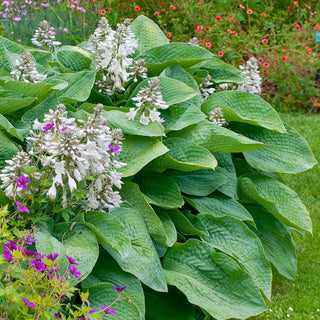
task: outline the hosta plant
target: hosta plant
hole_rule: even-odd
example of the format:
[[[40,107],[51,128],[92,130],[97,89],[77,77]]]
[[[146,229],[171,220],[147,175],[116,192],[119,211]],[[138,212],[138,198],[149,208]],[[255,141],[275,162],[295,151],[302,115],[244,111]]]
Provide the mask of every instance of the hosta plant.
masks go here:
[[[36,138],[38,142],[31,152],[38,159],[33,169],[27,163],[12,181],[12,193],[8,192],[8,168],[4,170],[2,202],[22,200],[27,196],[28,208],[37,205],[32,214],[24,212],[41,230],[35,234],[37,250],[45,254],[56,252],[62,257],[69,252],[78,261],[81,275],[77,284],[89,292],[90,307],[94,308],[112,303],[117,293],[111,290],[115,285],[125,287],[131,303],[120,301],[113,307],[119,320],[195,319],[200,310],[218,320],[233,318],[243,319],[265,311],[265,300],[271,298],[272,266],[283,276],[292,279],[296,272],[296,255],[291,232],[312,233],[310,216],[297,194],[282,182],[277,173],[299,173],[314,166],[317,162],[306,142],[294,129],[283,123],[274,109],[257,95],[237,90],[222,91],[220,85],[231,83],[236,89],[245,81],[238,70],[226,64],[204,48],[186,43],[170,43],[157,25],[143,15],[130,23],[120,24],[114,29],[103,19],[91,39],[77,47],[62,47],[51,52],[22,48],[34,54],[39,67],[47,77],[41,83],[56,88],[40,104],[27,106],[4,114],[5,119],[15,121],[10,128],[3,126],[1,158],[8,159],[11,154],[2,152],[11,145],[13,155],[16,151],[15,122],[27,128],[37,119],[33,128],[38,130]],[[101,120],[111,136],[113,131],[124,133],[120,151],[119,141],[100,144],[99,131],[85,130],[97,114],[97,103],[103,104],[105,122]],[[111,159],[117,156],[117,171],[121,176],[111,174],[113,167],[106,167],[106,182],[99,179],[99,166],[110,162],[98,159],[104,154]],[[107,205],[102,205],[97,196],[102,184],[109,182],[109,192],[118,196],[116,203],[105,198]],[[56,149],[60,140],[77,149],[76,160],[64,148],[58,150],[67,157],[62,159]],[[9,77],[10,65],[6,67],[1,86],[18,86]],[[25,183],[29,178],[31,187],[43,189],[26,195],[19,185]],[[65,107],[63,124],[51,116],[61,108],[61,102]],[[46,165],[50,173],[45,179],[35,180]],[[30,144],[21,145],[29,154]],[[60,190],[51,189],[54,181]],[[40,148],[42,142],[48,146],[46,150]],[[10,48],[16,48],[17,44],[10,43]],[[85,150],[80,148],[81,143],[87,146]],[[61,198],[61,206],[54,205]]]

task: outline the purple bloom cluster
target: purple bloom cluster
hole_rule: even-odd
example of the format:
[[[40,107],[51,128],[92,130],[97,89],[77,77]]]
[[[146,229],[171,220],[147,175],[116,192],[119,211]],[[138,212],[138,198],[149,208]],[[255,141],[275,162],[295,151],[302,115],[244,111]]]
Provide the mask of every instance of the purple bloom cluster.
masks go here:
[[[110,144],[109,146],[108,146],[111,152],[116,152],[114,153],[119,154],[120,150],[120,146],[116,145],[114,146]]]
[[[41,272],[45,271],[47,269],[45,264],[42,262],[37,260],[33,260],[31,264],[31,267],[35,269],[36,271]]]
[[[71,257],[67,255],[64,256],[69,260],[69,263],[75,265],[79,265],[74,258]]]
[[[21,298],[25,305],[29,307],[34,309],[35,308],[35,304],[30,301],[29,299],[22,297]]]
[[[125,290],[126,289],[128,288],[126,287],[115,286],[114,288],[113,286],[113,290],[114,290],[120,293],[121,292]]]
[[[48,131],[52,129],[54,127],[54,123],[49,123],[47,124],[41,128],[45,131]]]
[[[27,188],[29,183],[30,183],[30,179],[26,178],[25,176],[22,176],[17,179],[15,180],[18,182],[17,187],[20,187],[25,189]]]
[[[17,201],[15,202],[18,207],[18,209],[17,207],[18,211],[28,213],[30,213],[29,209],[20,202]]]
[[[78,278],[82,275],[81,274],[76,267],[72,266],[74,267],[69,266],[68,268],[69,272],[75,276],[75,278],[79,279]]]
[[[104,306],[100,305],[99,307],[107,314],[113,315],[117,312],[115,311],[110,309],[112,308],[109,306]]]

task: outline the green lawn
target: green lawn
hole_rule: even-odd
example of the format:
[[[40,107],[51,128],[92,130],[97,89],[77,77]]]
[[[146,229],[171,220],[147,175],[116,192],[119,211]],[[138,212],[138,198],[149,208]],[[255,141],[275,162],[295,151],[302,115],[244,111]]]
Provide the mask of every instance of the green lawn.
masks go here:
[[[320,319],[320,239],[319,235],[320,231],[320,166],[318,165],[312,169],[294,176],[292,175],[282,175],[282,177],[289,186],[296,191],[308,209],[310,213],[313,224],[313,236],[309,236],[303,237],[297,234],[294,235],[297,249],[298,261],[298,271],[296,276],[293,281],[284,278],[274,271],[274,280],[272,301],[268,305],[269,310],[259,316],[250,318],[252,320],[261,320],[292,319],[303,320]],[[311,115],[291,113],[292,114],[280,114],[283,120],[298,131],[307,140],[313,151],[313,152],[320,163],[320,115]]]

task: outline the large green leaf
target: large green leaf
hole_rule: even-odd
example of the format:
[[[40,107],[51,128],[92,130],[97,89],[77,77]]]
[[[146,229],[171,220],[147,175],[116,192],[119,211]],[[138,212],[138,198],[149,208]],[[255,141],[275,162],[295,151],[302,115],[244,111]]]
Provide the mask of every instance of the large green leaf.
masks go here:
[[[178,208],[183,205],[184,201],[181,195],[180,190],[177,184],[174,179],[165,175],[161,173],[150,171],[145,171],[136,176],[133,181],[140,185],[139,186],[146,199],[149,203],[154,204],[160,207],[169,209],[174,208]]]
[[[218,162],[219,166],[228,179],[226,183],[219,187],[218,190],[226,195],[236,199],[238,198],[237,193],[237,177],[234,164],[233,163],[232,157],[231,153],[215,153],[212,155],[214,155]]]
[[[50,83],[56,83],[57,80],[64,81],[68,83],[67,87],[59,91],[59,97],[63,103],[72,103],[82,101],[86,101],[90,95],[93,86],[95,81],[95,71],[81,71],[74,73],[61,73],[47,79],[45,82]]]
[[[238,124],[231,127],[232,128],[251,139],[257,140],[267,145],[264,149],[245,152],[244,153],[245,158],[250,165],[256,169],[270,172],[293,173],[301,172],[312,168],[317,162],[313,155],[311,150],[304,138],[297,133],[294,129],[286,125],[287,133],[280,133],[259,127],[248,125]]]
[[[203,169],[189,172],[185,172],[174,170],[168,170],[165,174],[175,179],[181,191],[185,193],[190,195],[205,196],[211,193],[225,183],[227,179],[223,172],[221,172],[220,168],[216,168],[216,170],[208,169]]]
[[[224,91],[213,94],[201,106],[202,111],[209,116],[211,111],[218,107],[222,108],[223,114],[227,121],[232,121],[243,122],[267,128],[267,129],[274,130],[281,132],[287,132],[279,116],[272,106],[258,96],[250,93],[233,90],[228,91]]]
[[[161,293],[149,290],[145,290],[146,308],[146,320],[195,320],[195,310],[194,306],[189,303],[184,295],[174,287],[170,286],[168,293]]]
[[[42,122],[44,118],[45,114],[48,114],[50,110],[56,110],[56,107],[59,103],[56,96],[54,95],[44,101],[38,105],[30,109],[26,112],[24,113],[22,117],[22,121],[26,122],[28,125],[32,126],[35,120],[38,119],[39,122]]]
[[[201,146],[206,148],[212,152],[240,152],[259,148],[264,147],[263,143],[249,139],[242,135],[236,133],[223,127],[218,126],[206,120],[205,120],[198,123],[185,128],[178,132],[170,132],[167,137],[178,137],[186,140],[190,140],[195,143]]]
[[[94,268],[88,278],[81,282],[81,287],[89,290],[89,300],[92,308],[99,310],[99,305],[109,305],[117,298],[118,294],[115,290],[111,289],[116,286],[126,287],[125,291],[122,293],[122,297],[129,296],[131,303],[130,303],[125,299],[118,302],[111,308],[116,311],[117,318],[123,320],[144,320],[145,310],[144,294],[141,283],[136,277],[123,271],[110,255],[108,255],[105,251],[100,250],[99,258]]]
[[[161,73],[161,71],[168,67],[173,65],[178,64],[182,67],[189,67],[204,60],[212,57],[212,53],[203,48],[199,46],[195,46],[187,43],[170,43],[146,51],[143,56],[146,62],[146,66],[151,74],[157,75]]]
[[[75,219],[85,225],[89,228],[95,233],[98,240],[98,243],[102,245],[105,249],[109,249],[117,252],[122,257],[127,257],[131,249],[131,243],[127,232],[123,225],[115,217],[110,214],[106,212],[90,211],[91,212],[81,213]]]
[[[166,130],[180,130],[184,128],[202,121],[207,117],[195,106],[171,106],[171,107],[161,111],[161,115],[164,120],[163,126],[164,126]]]
[[[51,60],[52,62],[52,53],[48,51],[36,48],[29,48],[28,51],[32,54],[34,58],[37,63],[43,66],[46,66]]]
[[[15,143],[13,143],[1,130],[0,132],[0,170],[4,168],[6,165],[5,160],[8,160],[15,156],[16,154],[19,150]]]
[[[213,169],[217,166],[217,162],[213,155],[206,149],[192,142],[185,140],[177,138],[171,138],[163,141],[164,145],[169,148],[169,152],[155,159],[150,165],[151,170],[162,172],[168,169],[174,169],[182,171],[192,171],[200,169],[210,168]]]
[[[200,213],[207,213],[212,215],[215,217],[232,217],[244,221],[251,221],[253,220],[250,214],[240,203],[233,199],[223,194],[215,193],[207,197],[185,197],[185,200]]]
[[[257,229],[251,228],[257,234],[261,241],[264,248],[265,256],[273,265],[277,269],[279,273],[283,275],[289,279],[293,279],[297,270],[297,258],[294,243],[289,229],[271,214],[262,207],[260,206],[246,205],[246,207],[253,217],[256,225]]]
[[[162,143],[157,139],[145,137],[131,136],[126,136],[123,143],[123,147],[122,151],[120,155],[120,160],[128,164],[120,170],[123,177],[132,176],[138,172],[151,161],[156,158],[168,152],[168,148]]]
[[[35,97],[29,97],[25,95],[11,92],[13,91],[9,91],[5,94],[1,94],[0,97],[0,114],[4,115],[7,114],[12,113],[19,110],[29,106],[38,99]]]
[[[195,90],[184,83],[175,79],[166,77],[157,77],[160,81],[160,89],[163,99],[168,106],[175,104],[187,101],[197,95],[197,93]],[[131,98],[135,97],[140,89],[148,86],[148,82],[150,81],[150,78],[144,80],[135,88],[130,97],[125,107],[134,107],[134,102]]]
[[[133,208],[121,207],[121,208],[113,210],[111,214],[113,215],[123,224],[127,231],[131,240],[132,248],[128,256],[122,259],[119,254],[113,251],[109,250],[108,251],[121,267],[125,271],[133,274],[145,284],[156,291],[167,291],[167,287],[163,272],[158,255],[143,219]]]
[[[132,31],[135,35],[135,37],[138,42],[138,51],[142,54],[147,50],[151,49],[155,47],[167,44],[168,42],[166,35],[162,32],[158,25],[150,19],[143,15],[139,15],[131,24],[130,27]]]
[[[149,232],[153,239],[160,243],[164,245],[169,246],[168,240],[168,236],[161,220],[158,216],[153,209],[145,199],[138,185],[132,182],[125,182],[122,186],[120,193],[122,200],[128,201],[131,205],[141,216],[143,218]]]
[[[157,208],[156,211],[164,227],[166,236],[166,241],[165,245],[169,247],[173,246],[174,244],[177,240],[177,232],[174,224],[169,214],[168,214],[166,209],[161,208]]]
[[[128,115],[121,111],[114,110],[106,112],[105,117],[108,121],[108,124],[113,128],[121,128],[124,133],[126,134],[151,137],[154,136],[164,136],[164,129],[161,124],[157,122],[149,123],[147,126],[139,123],[140,117],[137,115],[134,121],[128,119]]]
[[[262,298],[259,293],[259,289],[255,285],[251,278],[247,273],[243,271],[233,259],[222,253],[218,253],[209,245],[192,238],[191,240],[183,244],[177,243],[171,248],[169,248],[162,262],[167,282],[171,285],[175,286],[186,295],[190,302],[199,306],[208,312],[216,319],[221,320],[232,318],[238,318],[243,319],[261,312],[265,310],[265,306]]]
[[[67,235],[64,239],[60,241],[51,235],[47,229],[43,228],[38,232],[35,233],[36,245],[37,251],[43,254],[47,254],[59,253],[57,260],[60,264],[62,273],[65,270],[68,264],[65,255],[71,256],[76,259],[77,263],[79,263],[78,269],[81,273],[81,277],[79,280],[85,279],[91,272],[98,258],[99,252],[99,246],[95,235],[93,231],[84,225],[77,223],[71,230],[67,230]]]
[[[178,65],[173,65],[173,66],[166,68],[160,75],[160,77],[167,77],[172,78],[184,83],[195,90],[197,93],[197,95],[181,104],[184,106],[195,106],[199,108],[201,104],[202,100],[201,95],[198,84],[197,83],[191,75],[180,66]]]
[[[204,236],[208,234],[205,227],[197,216],[192,214],[188,214],[187,212],[182,212],[178,209],[163,209],[161,210],[165,210],[175,225],[177,230],[182,233],[188,235]]]
[[[16,128],[9,122],[7,118],[0,114],[0,129],[5,131],[11,135],[12,136],[19,139],[19,140],[23,141],[25,134],[26,129],[22,129]]]
[[[238,179],[238,193],[241,200],[247,203],[254,203],[262,205],[265,209],[273,214],[277,218],[285,224],[304,231],[312,232],[312,223],[308,211],[295,192],[287,186],[273,178],[258,174],[245,174]]]
[[[23,94],[29,97],[34,97],[38,99],[38,103],[42,101],[46,97],[47,97],[51,90],[52,85],[48,83],[42,82],[33,83],[20,81],[6,81],[1,84],[5,89],[13,92]]]
[[[60,66],[70,71],[81,71],[89,68],[92,61],[88,52],[80,48],[72,46],[63,46],[56,51],[56,57]]]
[[[198,216],[206,227],[209,234],[210,235],[202,237],[202,240],[209,244],[213,247],[235,258],[240,263],[241,263],[257,285],[269,300],[271,297],[271,292],[272,272],[269,263],[264,254],[263,247],[258,237],[242,222],[232,217],[215,217],[209,214],[199,214]]]
[[[214,83],[218,84],[225,83],[234,83],[239,84],[244,82],[246,80],[245,79],[238,75],[238,74],[225,69],[216,68],[214,69],[210,68],[206,68],[211,77],[211,81]]]

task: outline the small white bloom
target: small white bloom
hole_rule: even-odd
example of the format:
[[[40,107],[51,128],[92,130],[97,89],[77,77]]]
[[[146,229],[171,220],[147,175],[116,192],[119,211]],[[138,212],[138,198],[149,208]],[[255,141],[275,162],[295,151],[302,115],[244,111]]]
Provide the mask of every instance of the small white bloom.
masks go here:
[[[53,201],[56,197],[56,193],[57,191],[54,183],[52,183],[52,185],[49,189],[47,193],[47,194]]]
[[[62,43],[55,40],[55,36],[50,29],[48,22],[44,19],[40,24],[38,29],[36,29],[35,33],[32,39],[31,40],[33,44],[39,47],[47,47],[49,48],[53,46],[58,46]]]
[[[227,122],[224,117],[222,110],[220,107],[218,107],[216,108],[210,112],[209,116],[209,120],[213,122],[215,124],[219,126],[222,126],[227,123]]]

